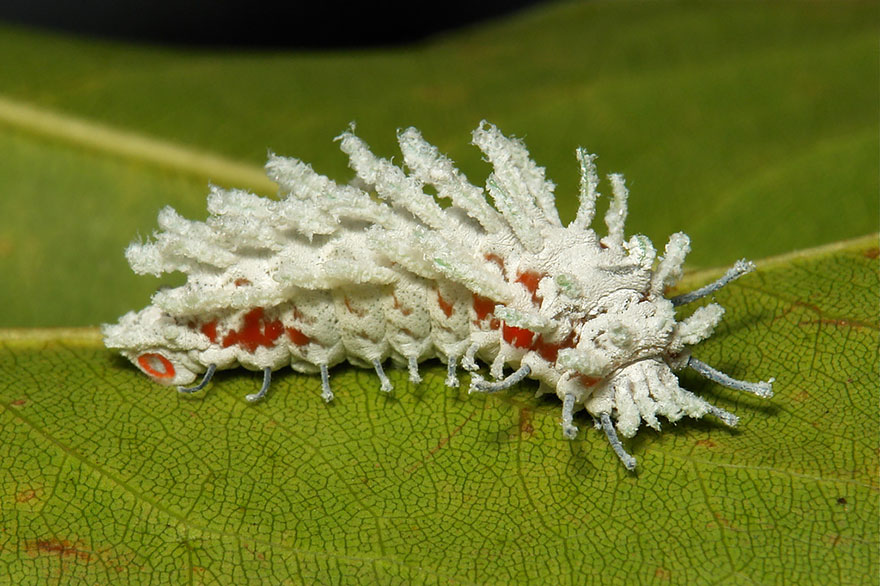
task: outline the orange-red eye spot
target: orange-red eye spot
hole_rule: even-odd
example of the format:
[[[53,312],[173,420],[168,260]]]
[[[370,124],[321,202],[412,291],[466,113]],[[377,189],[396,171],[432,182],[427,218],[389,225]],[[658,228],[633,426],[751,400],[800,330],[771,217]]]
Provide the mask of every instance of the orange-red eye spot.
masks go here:
[[[454,311],[454,306],[443,298],[439,291],[437,293],[437,301],[439,306],[446,316],[447,318],[451,317]]]
[[[235,279],[234,284],[237,287],[239,287],[252,284],[251,281],[245,278],[239,278]]]
[[[531,347],[534,336],[534,332],[527,329],[511,326],[504,324],[502,328],[502,334],[503,338],[507,343],[519,348],[525,349]]]
[[[157,379],[169,379],[175,377],[175,369],[172,363],[164,356],[158,353],[147,353],[139,356],[137,360],[139,367],[148,375]]]

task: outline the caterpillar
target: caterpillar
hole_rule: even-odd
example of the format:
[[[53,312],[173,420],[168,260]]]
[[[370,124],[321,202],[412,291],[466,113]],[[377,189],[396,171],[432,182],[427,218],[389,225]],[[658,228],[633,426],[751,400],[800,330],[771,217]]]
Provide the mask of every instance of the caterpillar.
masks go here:
[[[564,226],[556,210],[553,185],[522,144],[483,120],[471,137],[493,168],[484,189],[474,185],[413,127],[397,132],[404,165],[377,157],[351,127],[336,138],[357,176],[351,184],[337,184],[299,160],[270,154],[265,171],[279,187],[279,199],[264,198],[242,190],[212,187],[206,201],[209,216],[205,222],[186,220],[168,206],[160,211],[154,239],[130,244],[124,253],[136,274],[185,273],[185,285],[157,290],[149,306],[102,327],[106,347],[116,349],[153,380],[189,394],[204,389],[216,371],[239,366],[264,373],[261,389],[245,398],[254,402],[267,395],[273,371],[288,366],[299,372],[320,374],[323,400],[333,400],[328,369],[344,361],[375,370],[381,392],[393,391],[383,366],[387,360],[406,368],[413,383],[420,382],[419,363],[434,357],[447,364],[446,386],[458,386],[458,366],[471,373],[469,393],[492,393],[509,389],[527,377],[539,381],[538,393],[555,393],[562,402],[561,425],[564,438],[575,439],[574,412],[585,409],[626,468],[634,471],[636,462],[619,439],[633,437],[642,424],[660,430],[659,415],[669,422],[712,415],[728,426],[737,425],[738,417],[681,388],[675,372],[687,367],[720,385],[770,398],[774,379],[755,383],[734,379],[692,356],[689,348],[710,336],[725,311],[717,303],[706,304],[678,322],[673,308],[703,298],[756,267],[741,259],[718,280],[693,292],[666,299],[664,292],[679,281],[690,244],[686,234],[672,234],[661,257],[645,235],[624,236],[628,193],[622,174],[609,174],[612,196],[604,221],[608,232],[600,238],[592,229],[599,184],[594,155],[579,147],[575,154],[580,168],[579,207],[575,220]],[[490,381],[480,374],[478,360],[489,365]]]

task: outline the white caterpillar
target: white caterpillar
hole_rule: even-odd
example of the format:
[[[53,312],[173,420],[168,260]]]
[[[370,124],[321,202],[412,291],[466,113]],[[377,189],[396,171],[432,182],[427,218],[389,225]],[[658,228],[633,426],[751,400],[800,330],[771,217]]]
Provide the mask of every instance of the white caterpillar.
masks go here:
[[[264,371],[263,388],[246,399],[256,401],[267,393],[272,371],[289,365],[296,371],[321,374],[324,401],[333,399],[327,369],[343,361],[375,369],[384,392],[393,390],[381,364],[387,359],[407,367],[411,381],[420,382],[418,363],[436,357],[448,364],[447,386],[458,386],[457,363],[471,372],[470,393],[505,390],[527,377],[540,381],[540,392],[554,392],[562,401],[562,431],[568,439],[577,436],[572,414],[581,407],[593,416],[626,467],[632,471],[636,460],[625,451],[616,433],[632,438],[642,423],[659,430],[658,414],[669,421],[712,414],[731,427],[738,418],[681,388],[673,371],[688,367],[723,385],[769,398],[773,381],[754,383],[735,380],[690,356],[689,347],[710,336],[725,311],[717,303],[698,308],[689,318],[676,322],[674,307],[706,296],[755,267],[741,260],[717,282],[692,293],[666,300],[664,290],[678,281],[690,241],[684,233],[672,235],[659,261],[651,241],[643,234],[624,239],[627,193],[622,175],[609,175],[613,197],[605,217],[608,233],[601,240],[591,228],[599,184],[592,155],[578,148],[581,177],[577,219],[563,227],[554,204],[554,185],[531,159],[524,145],[483,121],[472,137],[494,168],[485,185],[495,205],[412,127],[397,135],[408,171],[376,156],[350,129],[337,138],[359,180],[379,198],[354,185],[338,185],[297,159],[271,156],[265,169],[279,186],[281,199],[271,200],[243,191],[211,188],[207,222],[188,221],[166,206],[157,217],[161,229],[150,243],[131,243],[125,254],[135,272],[154,274],[177,271],[187,274],[186,285],[157,291],[150,306],[103,327],[104,340],[160,384],[187,385],[206,372],[198,386],[178,389],[186,393],[203,389],[217,369],[240,367]],[[492,383],[477,374],[477,358],[491,365]],[[444,210],[425,189],[427,185],[452,204]]]

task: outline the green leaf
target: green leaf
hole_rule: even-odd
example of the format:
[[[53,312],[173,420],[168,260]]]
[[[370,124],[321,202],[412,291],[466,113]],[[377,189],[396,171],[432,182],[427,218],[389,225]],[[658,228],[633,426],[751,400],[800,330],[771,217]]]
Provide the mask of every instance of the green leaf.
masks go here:
[[[268,149],[303,159],[343,183],[352,176],[333,138],[355,119],[359,133],[382,155],[399,157],[393,131],[412,124],[457,161],[475,184],[484,182],[488,170],[468,137],[481,118],[489,119],[507,133],[522,136],[557,188],[561,217],[574,218],[578,175],[574,151],[579,144],[600,155],[600,172],[625,172],[631,190],[629,231],[646,233],[659,247],[672,232],[685,231],[693,237],[692,267],[723,266],[743,257],[758,258],[863,235],[878,230],[878,139],[876,34],[879,14],[873,2],[752,2],[601,2],[548,4],[498,22],[403,49],[316,53],[286,52],[233,53],[146,47],[51,35],[0,25],[0,274],[9,286],[0,287],[0,325],[11,327],[95,325],[142,305],[160,282],[131,275],[121,254],[126,244],[155,230],[157,209],[172,204],[188,217],[205,217],[206,182],[275,192],[259,174]]]
[[[876,423],[878,253],[875,237],[768,261],[715,296],[728,311],[715,336],[696,348],[694,355],[740,378],[778,378],[770,401],[721,388],[685,372],[682,384],[742,418],[735,431],[709,419],[668,424],[662,433],[643,431],[626,446],[640,461],[637,474],[628,474],[585,414],[575,417],[582,432],[574,442],[562,439],[557,399],[532,399],[533,383],[496,395],[468,397],[464,390],[443,387],[443,365],[428,363],[422,385],[411,386],[403,370],[390,370],[396,393],[386,397],[371,371],[339,366],[331,372],[336,398],[329,406],[320,399],[320,379],[279,370],[266,401],[252,406],[243,397],[258,387],[258,373],[221,372],[204,393],[189,398],[155,385],[101,345],[95,330],[5,331],[0,338],[0,460],[0,571],[12,583],[586,583],[861,583],[878,572],[878,431]],[[716,275],[702,274],[689,278],[684,289],[694,288]]]

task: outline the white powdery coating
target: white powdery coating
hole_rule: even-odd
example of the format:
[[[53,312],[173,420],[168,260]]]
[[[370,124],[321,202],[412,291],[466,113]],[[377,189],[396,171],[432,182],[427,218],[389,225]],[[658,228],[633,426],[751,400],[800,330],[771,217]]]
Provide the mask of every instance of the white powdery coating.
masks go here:
[[[484,121],[473,133],[473,140],[494,167],[484,189],[473,185],[413,127],[397,134],[407,170],[373,154],[351,129],[338,137],[341,149],[348,154],[359,186],[337,184],[299,160],[270,155],[266,172],[279,186],[279,200],[264,198],[239,190],[210,189],[206,222],[186,221],[170,208],[163,209],[152,241],[130,245],[125,254],[137,273],[184,272],[186,284],[157,292],[150,306],[103,328],[107,347],[116,348],[161,383],[188,384],[211,363],[222,369],[240,365],[256,370],[289,366],[301,372],[318,372],[345,360],[369,368],[389,358],[410,370],[411,380],[418,380],[417,363],[435,356],[450,365],[450,384],[455,383],[455,364],[476,369],[475,358],[492,365],[491,373],[500,378],[505,367],[522,369],[549,391],[598,417],[612,417],[622,437],[632,437],[642,423],[659,430],[659,415],[672,422],[685,415],[702,418],[712,407],[680,387],[671,369],[683,368],[689,356],[686,347],[708,337],[724,312],[718,305],[707,305],[679,323],[663,291],[677,282],[689,247],[687,235],[673,234],[655,271],[656,250],[648,238],[637,234],[626,241],[627,190],[621,175],[609,175],[613,198],[605,219],[609,234],[602,239],[590,228],[598,195],[595,156],[577,149],[581,173],[580,206],[575,222],[563,227],[555,207],[554,187],[523,145]],[[453,204],[443,209],[425,187]],[[174,370],[163,374],[165,359]]]

